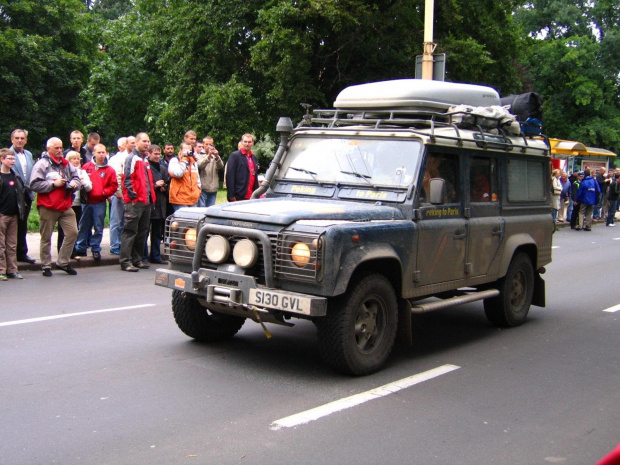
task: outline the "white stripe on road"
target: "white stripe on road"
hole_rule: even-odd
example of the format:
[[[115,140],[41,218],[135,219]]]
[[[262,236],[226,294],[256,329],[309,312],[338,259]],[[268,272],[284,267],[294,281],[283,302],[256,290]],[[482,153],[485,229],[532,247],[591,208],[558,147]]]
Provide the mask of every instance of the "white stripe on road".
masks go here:
[[[432,379],[460,368],[459,366],[447,364],[442,366],[393,382],[371,390],[335,401],[309,410],[274,421],[271,425],[271,430],[278,430],[284,427],[292,427],[308,423],[315,420],[378,398],[384,397],[428,380]]]
[[[155,304],[143,304],[141,305],[129,306],[98,310],[76,313],[65,314],[43,317],[20,320],[11,321],[5,322],[0,323],[0,327],[39,322],[71,317],[95,314],[109,312],[127,310],[142,308],[151,307],[155,306]]]
[[[620,304],[603,310],[605,312],[612,312],[610,313],[616,312],[620,310]]]

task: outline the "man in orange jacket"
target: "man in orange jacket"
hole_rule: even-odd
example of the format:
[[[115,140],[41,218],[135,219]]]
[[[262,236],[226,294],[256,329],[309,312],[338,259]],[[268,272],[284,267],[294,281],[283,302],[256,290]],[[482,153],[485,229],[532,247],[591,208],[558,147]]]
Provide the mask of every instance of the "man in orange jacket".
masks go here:
[[[201,193],[201,182],[197,163],[191,145],[185,142],[181,143],[181,145],[178,156],[170,160],[168,168],[168,172],[171,176],[169,192],[169,199],[172,206],[175,211],[184,206],[196,206],[199,200]]]

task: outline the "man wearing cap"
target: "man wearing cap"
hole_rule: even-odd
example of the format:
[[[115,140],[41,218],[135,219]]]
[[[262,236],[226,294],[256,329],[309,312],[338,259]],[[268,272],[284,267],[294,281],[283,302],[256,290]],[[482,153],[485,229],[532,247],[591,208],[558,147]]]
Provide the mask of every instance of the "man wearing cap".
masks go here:
[[[572,182],[571,192],[572,210],[570,220],[570,225],[571,229],[581,230],[578,224],[579,204],[576,199],[577,194],[582,180],[584,175],[584,171],[578,171],[573,173],[574,180]]]

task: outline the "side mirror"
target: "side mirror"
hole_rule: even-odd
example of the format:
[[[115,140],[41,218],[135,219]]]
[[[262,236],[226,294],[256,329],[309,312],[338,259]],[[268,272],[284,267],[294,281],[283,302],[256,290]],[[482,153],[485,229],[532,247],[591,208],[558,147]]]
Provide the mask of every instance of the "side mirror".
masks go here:
[[[446,192],[446,184],[444,178],[432,178],[429,183],[430,191],[430,203],[435,205],[439,205],[444,203],[445,196]]]

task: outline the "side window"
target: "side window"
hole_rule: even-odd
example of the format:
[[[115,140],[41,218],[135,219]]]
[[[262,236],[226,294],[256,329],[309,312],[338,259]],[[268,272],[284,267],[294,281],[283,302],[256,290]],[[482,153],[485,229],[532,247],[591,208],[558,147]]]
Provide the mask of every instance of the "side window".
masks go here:
[[[507,177],[507,197],[509,202],[538,201],[544,201],[546,197],[546,193],[549,189],[548,185],[548,181],[545,176],[545,164],[548,164],[548,160],[524,160],[512,158],[508,160]]]
[[[494,158],[478,157],[471,158],[470,173],[470,201],[476,203],[498,202],[498,186],[497,163]]]
[[[422,182],[422,187],[420,190],[420,200],[421,204],[430,204],[430,180],[436,178],[444,179],[446,187],[445,192],[444,203],[451,204],[460,203],[460,199],[459,176],[460,172],[459,165],[459,159],[457,155],[451,154],[429,153],[428,156]]]

